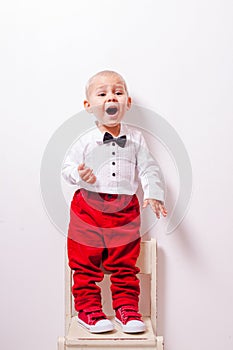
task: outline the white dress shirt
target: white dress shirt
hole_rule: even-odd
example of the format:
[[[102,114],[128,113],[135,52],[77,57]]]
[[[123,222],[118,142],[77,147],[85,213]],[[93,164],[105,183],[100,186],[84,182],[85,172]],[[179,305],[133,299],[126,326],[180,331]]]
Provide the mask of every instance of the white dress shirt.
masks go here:
[[[121,128],[119,136],[126,135],[127,139],[126,144],[124,148],[120,147],[116,142],[103,143],[103,138],[104,134],[96,126],[80,136],[78,140],[71,146],[66,155],[62,168],[62,175],[69,183],[90,191],[113,194],[125,194],[132,195],[136,193],[140,179],[145,199],[151,198],[164,201],[164,193],[159,171],[159,167],[151,155],[141,132],[137,129],[127,124],[121,123]],[[80,163],[84,163],[86,167],[92,168],[97,180],[94,184],[89,184],[80,178],[77,168]]]

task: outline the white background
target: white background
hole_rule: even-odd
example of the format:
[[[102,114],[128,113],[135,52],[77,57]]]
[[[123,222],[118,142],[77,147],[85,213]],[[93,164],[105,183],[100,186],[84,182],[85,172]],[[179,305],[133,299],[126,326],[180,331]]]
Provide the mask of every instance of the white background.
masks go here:
[[[158,327],[159,333],[165,336],[165,350],[229,350],[233,348],[233,306],[232,249],[233,245],[232,192],[232,148],[233,28],[233,4],[231,0],[182,0],[146,1],[76,0],[61,1],[57,0],[23,1],[9,0],[2,5],[0,22],[1,52],[0,78],[1,90],[1,185],[0,236],[1,252],[0,259],[1,277],[0,318],[1,348],[5,350],[56,350],[56,337],[63,334],[64,324],[64,296],[63,289],[64,251],[65,239],[52,225],[44,210],[40,193],[39,175],[42,156],[50,137],[62,123],[83,108],[84,86],[88,77],[102,69],[113,69],[118,71],[126,78],[131,95],[135,102],[160,114],[176,129],[183,141],[191,159],[194,179],[193,194],[188,213],[183,222],[173,234],[167,236],[162,229],[152,233],[158,238],[159,252],[159,292]],[[172,171],[165,176],[172,192],[177,192],[177,182]],[[167,203],[170,212],[174,205],[174,200]]]

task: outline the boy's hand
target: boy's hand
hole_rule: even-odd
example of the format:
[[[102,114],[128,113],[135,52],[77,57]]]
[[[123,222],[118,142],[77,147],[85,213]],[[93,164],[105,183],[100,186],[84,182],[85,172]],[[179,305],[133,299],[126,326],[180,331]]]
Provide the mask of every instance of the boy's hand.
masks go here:
[[[78,172],[81,179],[86,182],[90,184],[94,184],[96,181],[96,177],[93,173],[93,170],[84,166],[86,165],[84,164],[83,163],[78,166]]]
[[[143,203],[143,208],[146,208],[149,203],[153,211],[156,215],[158,219],[160,218],[160,214],[161,212],[164,217],[168,216],[167,215],[167,210],[164,205],[163,202],[160,201],[155,199],[145,199]]]

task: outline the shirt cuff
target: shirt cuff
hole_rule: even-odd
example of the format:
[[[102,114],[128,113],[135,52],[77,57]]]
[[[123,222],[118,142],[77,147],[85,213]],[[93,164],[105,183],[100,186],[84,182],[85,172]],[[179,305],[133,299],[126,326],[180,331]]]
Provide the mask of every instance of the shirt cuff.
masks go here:
[[[155,199],[164,203],[164,192],[162,191],[156,191],[158,192],[150,191],[151,192],[147,191],[144,194],[144,200],[149,199]]]
[[[81,180],[77,169],[75,169],[71,172],[70,177],[70,178],[73,184],[78,184],[80,181]]]

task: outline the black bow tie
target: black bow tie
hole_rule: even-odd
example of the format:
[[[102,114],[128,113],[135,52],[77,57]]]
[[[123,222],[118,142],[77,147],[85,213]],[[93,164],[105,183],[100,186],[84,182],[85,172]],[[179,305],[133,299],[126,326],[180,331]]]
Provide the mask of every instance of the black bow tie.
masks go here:
[[[103,143],[108,143],[113,141],[117,143],[120,147],[124,148],[126,143],[126,135],[125,135],[115,138],[109,133],[107,132],[105,132],[103,140]]]

